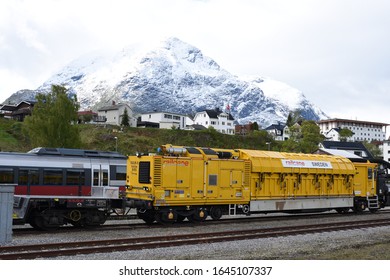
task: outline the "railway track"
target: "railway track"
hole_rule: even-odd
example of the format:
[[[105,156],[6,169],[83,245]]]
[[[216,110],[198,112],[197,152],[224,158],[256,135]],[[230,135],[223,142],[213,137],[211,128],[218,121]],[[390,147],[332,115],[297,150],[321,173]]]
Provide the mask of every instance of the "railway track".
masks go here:
[[[373,227],[390,226],[390,218],[365,221],[355,221],[317,224],[298,226],[292,226],[256,229],[214,232],[206,234],[202,233],[164,236],[157,236],[138,238],[115,239],[61,243],[41,244],[14,246],[6,246],[0,247],[0,259],[5,260],[47,258],[70,255],[100,253],[134,250],[151,249],[164,247],[168,247],[200,244],[204,243],[225,242],[249,239],[271,238],[275,238],[283,236],[308,234],[335,231],[358,229]]]
[[[264,222],[292,220],[327,218],[343,218],[345,215],[341,215],[335,212],[328,212],[326,213],[293,214],[295,215],[287,214],[279,214],[275,216],[260,215],[247,217],[243,216],[235,218],[227,218],[216,221],[209,219],[201,223],[193,223],[192,226],[201,226],[207,224],[221,224],[238,223],[259,222],[264,221]],[[157,224],[147,225],[141,220],[133,218],[132,220],[138,222],[128,223],[119,223],[113,224],[107,223],[101,226],[80,228],[69,226],[62,227],[53,231],[49,232],[53,234],[67,232],[94,231],[127,230],[130,228],[134,229],[151,228],[156,228],[165,227],[166,225]],[[16,236],[27,234],[46,234],[48,231],[39,231],[30,227],[13,227],[13,235]],[[168,225],[171,227],[176,227],[187,226],[191,222],[183,221],[185,222]],[[374,214],[377,216],[380,215],[384,216],[390,214],[390,210],[382,210]],[[362,217],[366,215],[372,217],[373,214],[367,211],[358,215]],[[358,214],[351,213],[346,214],[351,216]]]

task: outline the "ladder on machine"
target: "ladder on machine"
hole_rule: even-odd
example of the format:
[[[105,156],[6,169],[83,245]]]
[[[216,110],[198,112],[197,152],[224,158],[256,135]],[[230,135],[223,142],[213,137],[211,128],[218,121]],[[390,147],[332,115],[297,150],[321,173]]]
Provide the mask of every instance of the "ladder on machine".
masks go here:
[[[369,209],[379,209],[379,203],[378,196],[376,195],[371,197],[367,196],[367,200],[368,204],[367,205]]]
[[[229,216],[236,216],[236,204],[229,204]]]

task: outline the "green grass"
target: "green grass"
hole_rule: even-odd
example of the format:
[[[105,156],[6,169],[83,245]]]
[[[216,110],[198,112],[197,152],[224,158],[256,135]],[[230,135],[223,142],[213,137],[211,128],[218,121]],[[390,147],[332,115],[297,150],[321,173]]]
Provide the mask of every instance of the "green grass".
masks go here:
[[[267,142],[272,142],[272,148],[277,149],[277,144],[264,132],[257,131],[249,136],[227,135],[219,133],[213,129],[209,129],[201,131],[192,131],[172,129],[140,128],[127,127],[122,130],[118,126],[82,124],[77,126],[79,126],[82,143],[81,148],[85,149],[109,151],[115,151],[117,144],[117,150],[123,154],[133,154],[136,152],[154,152],[160,145],[167,144],[190,146],[229,148],[267,149]],[[3,151],[11,151],[26,152],[34,148],[30,144],[27,136],[23,134],[22,127],[22,123],[10,120],[0,118],[0,149]]]

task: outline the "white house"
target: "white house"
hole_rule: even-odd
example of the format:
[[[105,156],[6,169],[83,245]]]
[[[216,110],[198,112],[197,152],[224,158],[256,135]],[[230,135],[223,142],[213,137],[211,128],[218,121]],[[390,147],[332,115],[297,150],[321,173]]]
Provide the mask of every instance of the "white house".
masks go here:
[[[383,159],[386,161],[390,162],[390,140],[385,140],[383,143],[382,149],[383,153]]]
[[[290,138],[290,132],[288,126],[282,123],[277,123],[279,124],[273,124],[266,128],[265,129],[272,137],[273,135],[274,140],[280,141],[284,141]]]
[[[127,114],[129,117],[129,125],[132,127],[136,127],[137,125],[136,119],[133,116],[133,112],[130,106],[124,103],[120,103],[116,104],[113,100],[112,105],[102,107],[98,109],[98,118],[99,122],[102,122],[106,124],[119,125],[121,125],[123,116],[125,112],[125,108],[127,110]]]
[[[348,138],[347,141],[369,141],[367,142],[376,141],[384,141],[386,137],[386,127],[390,124],[383,123],[363,121],[343,119],[330,119],[326,120],[322,120],[317,123],[319,125],[321,133],[329,139],[335,141],[339,141],[339,129],[347,128],[353,132],[353,136]]]
[[[194,124],[201,125],[205,127],[210,127],[210,126],[214,128],[218,131],[224,134],[228,134],[233,135],[235,134],[235,130],[234,119],[231,114],[223,112],[218,109],[214,109],[216,110],[204,110],[206,111],[197,112],[194,118]]]
[[[188,116],[179,114],[166,112],[154,112],[150,113],[146,113],[141,115],[141,122],[146,122],[159,124],[159,128],[161,128],[170,129],[174,127],[180,129],[185,129],[187,124],[187,117]]]

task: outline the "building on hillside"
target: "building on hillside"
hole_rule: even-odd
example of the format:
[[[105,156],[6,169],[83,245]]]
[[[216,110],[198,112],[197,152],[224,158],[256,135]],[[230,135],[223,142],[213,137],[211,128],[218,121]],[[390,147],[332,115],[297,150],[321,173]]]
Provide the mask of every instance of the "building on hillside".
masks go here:
[[[16,105],[7,104],[3,105],[0,106],[0,114],[5,118],[10,118],[19,121],[23,121],[25,117],[31,115],[32,113],[33,108],[36,102],[34,101],[22,101]]]
[[[264,129],[277,141],[284,141],[290,138],[290,132],[288,127],[286,124],[278,122],[280,123],[276,124],[273,124]]]
[[[235,134],[238,135],[246,135],[252,132],[253,130],[253,125],[250,121],[250,123],[244,125],[240,125],[240,124],[235,125]]]
[[[121,125],[124,113],[125,113],[125,109],[126,109],[128,117],[129,117],[129,124],[132,128],[137,126],[137,122],[133,115],[133,112],[130,106],[124,103],[120,103],[116,104],[113,100],[112,105],[106,106],[104,106],[98,109],[98,115],[97,122],[101,122],[106,124],[117,125]]]
[[[225,134],[234,135],[235,131],[234,119],[230,113],[223,112],[218,108],[212,110],[207,110],[201,111],[196,113],[194,119],[194,124],[201,125],[205,127],[212,127],[221,133]]]
[[[92,111],[93,110],[87,110],[85,111],[78,111],[77,116],[78,114],[78,123],[85,123],[98,122],[98,115],[97,113]],[[104,119],[105,121],[105,118]]]
[[[188,120],[188,116],[180,114],[173,113],[167,112],[153,112],[149,113],[141,114],[141,118],[137,125],[139,127],[156,127],[166,129],[176,128],[177,129],[185,129],[187,125]]]
[[[321,133],[329,140],[334,141],[340,141],[340,135],[339,133],[340,129],[346,128],[353,132],[353,135],[346,140],[349,141],[369,141],[367,142],[376,141],[384,141],[386,138],[386,129],[389,124],[376,122],[363,121],[343,119],[330,119],[326,120],[322,120],[317,123],[319,125]]]
[[[383,141],[382,152],[383,150],[383,159],[386,161],[390,162],[390,139]]]

